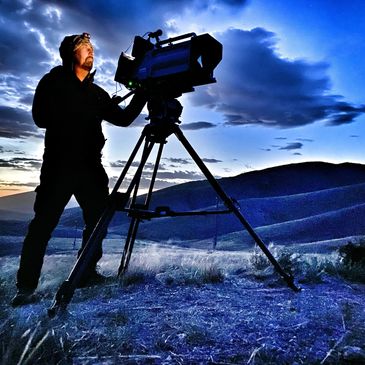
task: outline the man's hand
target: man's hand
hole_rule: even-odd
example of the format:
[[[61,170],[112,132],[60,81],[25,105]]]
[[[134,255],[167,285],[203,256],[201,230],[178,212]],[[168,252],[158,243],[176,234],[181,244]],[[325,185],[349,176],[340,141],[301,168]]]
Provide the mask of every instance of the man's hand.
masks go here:
[[[112,102],[117,105],[124,99],[120,96],[116,95],[115,95],[112,97]]]

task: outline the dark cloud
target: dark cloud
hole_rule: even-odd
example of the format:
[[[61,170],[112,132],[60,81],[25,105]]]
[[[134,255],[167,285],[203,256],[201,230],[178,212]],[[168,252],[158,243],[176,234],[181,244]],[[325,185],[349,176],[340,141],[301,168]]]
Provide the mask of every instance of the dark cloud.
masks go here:
[[[303,144],[299,142],[295,142],[293,143],[288,143],[287,146],[281,147],[280,146],[279,150],[290,150],[301,149],[303,146]]]
[[[219,163],[223,162],[222,160],[218,160],[213,158],[202,158],[202,161],[206,163]]]
[[[298,138],[295,140],[303,142],[313,142],[314,140],[313,139],[303,138]]]
[[[160,189],[181,183],[182,179],[184,181],[201,180],[205,178],[200,172],[192,171],[184,170],[186,171],[180,170],[174,171],[166,171],[158,172],[155,183],[154,188],[156,189]],[[147,173],[142,176],[140,183],[140,189],[148,189],[151,181],[150,178],[152,173]],[[113,186],[119,177],[114,176],[110,178],[110,185]],[[132,178],[130,176],[125,178],[124,183],[129,184]]]
[[[350,135],[350,138],[358,138],[361,136],[357,135]]]
[[[0,110],[0,136],[7,138],[23,138],[41,135],[34,125],[27,109],[31,104],[36,83],[52,66],[59,64],[58,46],[65,35],[89,31],[96,48],[97,81],[112,91],[114,86],[113,77],[118,56],[132,42],[134,35],[161,28],[166,32],[170,28],[165,21],[188,10],[201,9],[217,9],[228,6],[231,10],[247,5],[245,0],[176,0],[136,1],[132,2],[108,0],[102,2],[95,0],[65,0],[56,2],[49,0],[29,0],[0,1],[0,14],[5,14],[0,23],[0,84],[3,100]],[[327,74],[328,65],[324,63],[310,63],[306,61],[292,61],[280,58],[276,52],[276,34],[260,28],[249,31],[231,29],[215,36],[224,44],[224,57],[216,72],[218,83],[197,89],[191,96],[192,103],[213,108],[224,114],[226,125],[258,124],[286,128],[309,124],[319,120],[326,120],[328,124],[334,126],[353,122],[365,110],[364,106],[355,106],[339,100],[341,96],[331,96],[329,92],[331,84]],[[196,130],[215,127],[214,123],[200,121],[181,125],[183,130]],[[141,114],[131,126],[140,127],[148,123],[145,119],[146,115]]]
[[[171,163],[176,164],[182,165],[189,164],[191,163],[191,159],[187,158],[162,158],[165,160]]]
[[[186,171],[179,170],[181,171],[174,171],[172,172],[168,171],[160,173],[158,173],[158,178],[161,179],[169,179],[188,180],[200,180],[204,178],[204,176],[199,172],[194,171],[190,171],[184,170]]]
[[[186,123],[181,125],[181,129],[186,130],[197,130],[211,128],[216,127],[216,124],[210,122],[200,121],[198,122]]]
[[[333,126],[352,123],[356,118],[365,112],[365,106],[355,107],[355,106],[344,103],[338,103],[340,104],[334,106],[332,111],[328,118],[327,123],[328,125]]]
[[[0,167],[5,168],[9,168],[17,170],[26,171],[28,171],[39,170],[41,166],[41,161],[36,159],[24,158],[12,158],[10,159],[0,159]]]
[[[110,167],[115,168],[124,168],[127,162],[127,161],[120,160],[116,160],[118,161],[110,162]],[[151,162],[147,162],[144,167],[144,170],[147,170],[151,171],[154,169],[155,165],[155,164]],[[135,167],[137,168],[140,166],[140,162],[138,161],[134,161],[133,163],[132,161],[131,167]],[[160,163],[159,166],[159,170],[164,170],[166,169],[164,164]]]
[[[292,60],[281,58],[276,51],[276,41],[275,34],[261,28],[257,28],[250,31],[231,29],[216,35],[218,40],[224,45],[223,59],[216,71],[217,83],[205,88],[200,88],[190,100],[197,105],[203,105],[214,109],[224,114],[227,125],[235,126],[250,124],[257,124],[274,127],[287,128],[305,125],[324,119],[329,125],[337,125],[353,122],[355,118],[365,111],[364,106],[357,107],[345,102],[340,101],[341,97],[328,94],[332,83],[327,75],[328,64],[322,62],[312,63],[302,60]]]
[[[151,0],[127,1],[105,0],[101,4],[99,0],[65,0],[56,2],[49,0],[39,0],[34,2],[33,9],[38,9],[40,4],[42,9],[56,8],[60,9],[63,14],[61,23],[55,19],[55,25],[57,30],[61,32],[67,29],[69,33],[79,33],[85,31],[90,32],[98,45],[102,44],[102,48],[114,59],[133,41],[134,35],[142,35],[147,32],[156,30],[162,28],[165,32],[174,27],[166,23],[170,18],[183,13],[187,9],[207,9],[218,5],[225,6],[229,6],[233,8],[244,6],[247,1],[211,0],[187,0],[183,1],[177,0]],[[37,19],[35,23],[39,24],[41,20]],[[35,20],[35,14],[32,14]]]
[[[24,1],[15,0],[13,1],[4,1],[0,2],[0,13],[7,16],[5,21],[0,21],[0,72],[12,74],[25,74],[41,72],[44,68],[43,62],[51,62],[51,56],[41,43],[39,35],[34,27],[34,24],[46,32],[47,30],[54,30],[52,22],[47,16],[43,16],[45,9],[42,7],[36,9],[30,5],[28,7]]]
[[[200,172],[184,170],[177,170],[173,171],[161,170],[159,169],[157,176],[157,180],[169,180],[167,181],[176,180],[199,180],[204,178],[204,177]],[[148,171],[147,171],[143,174],[143,178],[149,180],[149,182],[152,175],[152,170]]]
[[[4,154],[2,153],[9,155],[23,155],[26,153],[23,151],[21,151],[17,149],[5,149],[4,147],[0,146],[0,154]]]
[[[158,190],[161,189],[178,184],[178,182],[162,180],[157,178],[154,185],[154,189]],[[143,177],[141,179],[140,186],[139,184],[140,189],[148,189],[150,185],[150,179]],[[111,186],[113,186],[116,182],[118,178],[119,177],[114,176],[109,179],[109,181]],[[132,179],[125,178],[126,183],[130,183]]]
[[[277,140],[285,140],[288,138],[284,137],[277,137],[273,139]]]
[[[0,137],[7,138],[26,138],[30,136],[34,136],[38,137],[41,136],[39,129],[35,125],[32,119],[30,111],[18,108],[14,108],[5,106],[0,106]]]

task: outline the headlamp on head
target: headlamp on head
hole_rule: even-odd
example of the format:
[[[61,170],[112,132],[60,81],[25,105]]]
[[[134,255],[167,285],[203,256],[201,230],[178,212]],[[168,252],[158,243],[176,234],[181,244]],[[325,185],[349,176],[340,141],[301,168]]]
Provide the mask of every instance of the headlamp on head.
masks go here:
[[[85,32],[84,33],[77,35],[66,36],[61,43],[59,50],[61,58],[65,67],[70,68],[72,69],[72,65],[74,53],[82,44],[88,44],[92,47],[90,40],[90,34]]]

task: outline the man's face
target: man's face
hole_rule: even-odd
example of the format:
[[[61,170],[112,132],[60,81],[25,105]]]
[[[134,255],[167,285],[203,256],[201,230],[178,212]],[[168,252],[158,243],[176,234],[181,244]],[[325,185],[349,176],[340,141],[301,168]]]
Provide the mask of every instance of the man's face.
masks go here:
[[[90,43],[86,43],[84,44],[83,44],[77,48],[74,54],[74,59],[75,65],[76,65],[88,71],[92,71],[94,57],[93,48],[91,44]]]

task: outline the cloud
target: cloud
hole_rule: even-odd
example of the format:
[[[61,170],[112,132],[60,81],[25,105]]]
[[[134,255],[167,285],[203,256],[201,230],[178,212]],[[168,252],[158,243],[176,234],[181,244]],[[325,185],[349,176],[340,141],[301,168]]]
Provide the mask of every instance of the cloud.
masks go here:
[[[5,168],[9,168],[17,170],[26,171],[40,170],[41,164],[42,164],[40,160],[27,158],[13,158],[9,159],[0,159],[0,167]]]
[[[290,150],[301,149],[303,146],[303,144],[299,142],[295,142],[293,143],[288,143],[287,146],[281,147],[280,146],[279,150]]]
[[[43,20],[48,18],[42,16],[43,8],[37,9],[39,15],[37,15],[36,10],[30,6],[26,6],[25,2],[17,0],[13,1],[1,1],[0,6],[1,14],[6,14],[6,21],[0,21],[0,72],[4,74],[27,75],[25,74],[41,72],[44,68],[44,62],[51,62],[51,57],[40,41],[38,33],[33,29],[32,22],[37,22],[38,26],[45,30],[52,29],[51,21],[47,25]]]
[[[224,114],[226,125],[235,126],[254,124],[282,128],[288,128],[306,125],[323,120],[329,125],[339,125],[353,122],[357,116],[365,112],[365,106],[354,106],[348,103],[341,101],[341,97],[329,94],[331,83],[327,73],[329,65],[322,62],[311,63],[303,60],[292,60],[281,58],[276,51],[276,34],[261,28],[256,28],[249,31],[230,29],[215,36],[224,45],[223,58],[215,73],[218,83],[204,88],[200,88],[190,100],[196,105],[208,107]]]
[[[335,126],[352,123],[356,118],[365,112],[365,106],[360,106],[358,107],[344,103],[339,103],[338,105],[334,105],[326,123],[331,126]]]
[[[180,170],[176,171],[171,171],[159,172],[158,174],[158,178],[161,179],[168,179],[189,180],[200,180],[204,178],[203,174],[199,173],[201,172],[192,171],[184,170],[186,171]]]
[[[173,171],[159,171],[156,178],[154,188],[159,189],[165,188],[174,185],[179,184],[182,182],[197,180],[201,180],[205,178],[200,172],[184,170],[177,170]],[[150,177],[151,177],[152,172],[146,172],[142,177],[139,185],[141,189],[148,189],[151,181]],[[114,185],[118,178],[117,176],[114,176],[109,179],[111,185]],[[129,184],[132,178],[130,176],[125,178],[124,183]]]
[[[17,191],[19,187],[36,187],[38,184],[38,182],[26,182],[12,181],[0,180],[0,185],[2,190]]]
[[[222,160],[218,160],[213,158],[202,158],[202,161],[206,163],[218,163],[223,162]]]
[[[124,168],[127,162],[128,161],[122,160],[116,160],[118,161],[110,162],[110,167],[115,168]],[[155,164],[151,162],[147,162],[144,166],[144,170],[147,171],[153,171]],[[140,162],[138,161],[134,161],[133,163],[132,161],[131,167],[136,167],[137,169],[140,165]],[[165,164],[161,163],[159,165],[159,170],[166,170]]]
[[[169,157],[171,158],[162,158],[165,160],[171,163],[176,164],[183,165],[190,164],[192,160],[189,158],[173,158]]]
[[[159,179],[155,179],[154,189],[158,190],[161,189],[175,185],[176,185],[180,182],[174,181],[170,181]],[[143,177],[142,176],[139,186],[141,190],[145,190],[149,188],[151,179]],[[118,178],[119,177],[114,176],[109,179],[109,181],[111,186],[114,186]],[[131,181],[131,179],[126,178],[125,181],[128,185]]]
[[[295,140],[303,142],[313,142],[314,140],[313,139],[303,138],[298,138]]]
[[[34,123],[32,119],[30,111],[25,110],[20,108],[16,108],[5,106],[0,106],[0,137],[7,138],[26,138],[30,136],[40,137],[41,133]]]
[[[60,32],[67,28],[74,33],[79,33],[85,31],[90,32],[98,45],[102,44],[102,48],[110,55],[114,58],[119,55],[121,51],[121,46],[125,51],[126,46],[132,42],[135,35],[142,35],[146,32],[153,31],[162,28],[167,31],[171,28],[173,30],[173,25],[169,25],[168,21],[177,15],[183,14],[186,10],[190,10],[194,9],[202,11],[204,9],[213,9],[219,7],[228,7],[232,9],[244,6],[247,1],[217,0],[187,0],[183,1],[177,0],[153,0],[126,1],[104,0],[101,4],[99,0],[64,0],[61,2],[56,2],[49,0],[34,1],[34,9],[59,9],[62,21],[55,21],[56,30]],[[43,30],[43,26],[38,28]],[[39,18],[36,23],[39,24]]]
[[[198,122],[186,123],[181,125],[181,129],[184,130],[196,130],[212,128],[216,127],[216,124],[210,122],[200,121]]]
[[[15,0],[0,2],[0,14],[5,14],[0,23],[0,85],[3,101],[0,110],[0,136],[6,138],[24,138],[43,135],[33,124],[29,110],[36,84],[44,73],[61,61],[57,50],[64,35],[90,31],[96,50],[97,81],[108,90],[114,89],[113,76],[119,54],[133,41],[134,35],[141,35],[145,32],[162,28],[165,32],[174,31],[171,19],[199,11],[207,11],[218,16],[223,8],[233,12],[248,5],[246,0],[162,0],[150,1],[144,0],[131,2],[110,0],[101,1],[93,0],[65,0],[58,2],[47,0]],[[365,106],[357,106],[341,101],[341,97],[329,94],[331,83],[327,73],[329,65],[322,62],[312,63],[302,60],[290,60],[282,58],[276,52],[276,34],[261,28],[248,31],[232,29],[216,34],[217,39],[224,44],[223,59],[215,72],[218,83],[199,88],[188,98],[192,103],[214,109],[223,114],[226,125],[237,126],[248,124],[258,124],[275,127],[288,128],[312,123],[324,119],[328,125],[336,126],[353,122],[365,110]],[[185,130],[197,130],[216,127],[214,123],[200,121],[182,124],[181,128]],[[145,115],[141,114],[131,126],[140,127],[146,124]]]

